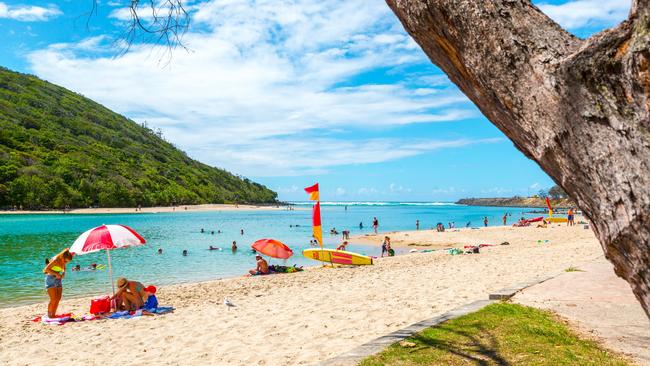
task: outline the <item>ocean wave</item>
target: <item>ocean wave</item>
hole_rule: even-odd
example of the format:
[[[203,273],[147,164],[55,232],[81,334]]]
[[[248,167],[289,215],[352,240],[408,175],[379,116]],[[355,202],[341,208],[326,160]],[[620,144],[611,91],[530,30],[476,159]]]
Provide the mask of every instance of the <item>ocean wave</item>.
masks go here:
[[[343,201],[322,201],[320,206],[457,206],[457,204],[450,202],[397,202],[375,201],[353,201],[349,202]],[[312,205],[314,201],[297,201],[288,203],[296,205]]]

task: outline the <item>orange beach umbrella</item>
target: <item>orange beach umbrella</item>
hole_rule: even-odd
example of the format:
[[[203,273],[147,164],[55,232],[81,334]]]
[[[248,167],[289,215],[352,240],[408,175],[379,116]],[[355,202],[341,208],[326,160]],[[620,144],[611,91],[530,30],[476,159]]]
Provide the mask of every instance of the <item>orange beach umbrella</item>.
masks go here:
[[[274,258],[287,259],[293,255],[293,251],[289,247],[282,243],[276,240],[272,239],[260,239],[252,244],[252,248],[258,252],[263,254]]]

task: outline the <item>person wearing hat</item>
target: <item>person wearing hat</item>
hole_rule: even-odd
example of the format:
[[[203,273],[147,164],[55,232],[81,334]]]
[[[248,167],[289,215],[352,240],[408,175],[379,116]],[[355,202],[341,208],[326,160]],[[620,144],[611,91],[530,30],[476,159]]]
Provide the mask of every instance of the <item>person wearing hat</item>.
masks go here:
[[[150,285],[143,289],[146,295],[145,303],[143,307],[146,310],[155,310],[158,306],[158,302],[157,298],[155,294],[157,290],[155,286],[151,285]]]
[[[264,275],[269,274],[269,269],[268,264],[258,252],[256,255],[257,265],[256,269],[252,269],[248,272],[252,275]]]
[[[113,297],[116,301],[116,309],[127,310],[136,310],[142,308],[146,299],[147,295],[145,291],[145,287],[140,282],[134,281],[130,281],[122,277],[117,279],[117,285],[118,289]]]

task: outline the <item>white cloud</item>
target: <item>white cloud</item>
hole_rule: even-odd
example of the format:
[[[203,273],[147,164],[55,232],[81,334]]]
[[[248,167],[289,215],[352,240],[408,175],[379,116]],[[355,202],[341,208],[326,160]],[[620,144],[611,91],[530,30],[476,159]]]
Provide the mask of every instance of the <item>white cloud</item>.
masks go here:
[[[9,5],[3,2],[0,2],[0,19],[11,19],[24,22],[45,21],[62,14],[56,5],[50,5],[47,7],[20,5]]]
[[[357,194],[362,195],[375,195],[381,192],[375,188],[373,187],[362,187],[357,190]]]
[[[396,183],[391,183],[389,186],[389,191],[392,193],[407,193],[411,192],[411,189],[410,188],[406,188],[401,185],[395,184]]]
[[[209,164],[227,168],[249,176],[320,173],[335,165],[380,162],[425,153],[434,149],[456,147],[475,142],[461,139],[449,141],[412,141],[371,139],[341,140],[341,136],[350,130],[375,131],[410,124],[461,120],[478,115],[467,99],[444,77],[406,77],[404,81],[379,84],[360,83],[343,84],[367,72],[430,62],[404,32],[386,5],[362,0],[295,1],[290,4],[267,0],[215,0],[192,5],[194,28],[183,39],[192,52],[177,51],[167,68],[156,65],[156,56],[166,53],[164,47],[135,44],[127,54],[116,58],[106,53],[112,44],[108,38],[93,38],[74,44],[56,44],[30,54],[29,61],[34,72],[41,77],[74,90],[136,120],[162,129],[165,136],[191,156]]]
[[[483,189],[482,188],[480,192],[486,194],[503,195],[507,194],[511,194],[513,191],[512,189],[501,187],[493,187],[491,188]]]
[[[588,26],[599,25],[611,26],[627,18],[631,5],[631,0],[578,0],[576,1],[568,1],[560,5],[544,3],[538,4],[538,7],[546,14],[567,29],[575,29]]]
[[[342,196],[346,194],[347,192],[344,188],[340,187],[338,187],[335,194],[338,196]]]
[[[445,196],[456,195],[464,193],[468,192],[467,191],[467,190],[462,188],[458,188],[451,186],[449,187],[438,187],[434,188],[431,192],[434,196],[441,196],[439,195]]]

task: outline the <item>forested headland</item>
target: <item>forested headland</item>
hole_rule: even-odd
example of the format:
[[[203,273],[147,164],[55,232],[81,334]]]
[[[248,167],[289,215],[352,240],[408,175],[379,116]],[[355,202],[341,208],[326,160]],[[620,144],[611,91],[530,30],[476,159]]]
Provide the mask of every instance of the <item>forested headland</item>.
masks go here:
[[[162,134],[126,118],[85,97],[32,76],[18,73],[0,67],[0,208],[20,206],[26,209],[54,209],[96,206],[105,207],[163,206],[181,204],[224,203],[275,203],[277,194],[264,186],[194,160],[162,138]]]

